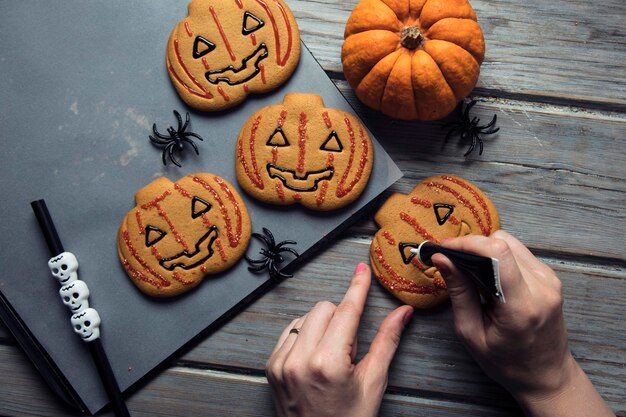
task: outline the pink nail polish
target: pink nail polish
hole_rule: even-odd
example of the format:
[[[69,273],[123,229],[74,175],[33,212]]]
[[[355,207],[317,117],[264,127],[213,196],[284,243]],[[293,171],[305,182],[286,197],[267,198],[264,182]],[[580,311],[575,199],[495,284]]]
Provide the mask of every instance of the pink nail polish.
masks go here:
[[[364,263],[359,263],[356,267],[354,274],[358,274],[363,272],[367,269],[367,265]]]

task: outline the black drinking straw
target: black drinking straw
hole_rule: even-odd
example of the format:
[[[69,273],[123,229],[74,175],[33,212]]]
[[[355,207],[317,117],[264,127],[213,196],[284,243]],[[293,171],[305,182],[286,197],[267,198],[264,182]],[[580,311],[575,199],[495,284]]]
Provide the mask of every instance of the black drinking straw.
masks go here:
[[[129,413],[101,342],[100,337],[87,343],[89,349],[105,389],[109,398],[114,412],[117,417],[130,417]],[[31,205],[49,249],[52,257],[56,256],[64,252],[63,246],[61,242],[44,200],[41,199],[31,202]]]

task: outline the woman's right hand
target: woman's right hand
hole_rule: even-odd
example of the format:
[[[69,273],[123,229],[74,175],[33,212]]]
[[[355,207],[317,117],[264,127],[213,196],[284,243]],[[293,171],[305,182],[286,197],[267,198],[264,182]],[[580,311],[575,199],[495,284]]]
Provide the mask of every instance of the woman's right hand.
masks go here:
[[[522,243],[504,231],[497,231],[490,237],[472,235],[444,241],[442,245],[449,248],[495,258],[500,261],[500,274],[506,302],[481,303],[479,292],[470,280],[465,276],[442,254],[433,255],[432,260],[446,281],[451,299],[457,334],[486,374],[506,388],[518,401],[527,414],[534,416],[614,416],[585,375],[574,359],[568,347],[567,334],[562,311],[563,300],[560,281],[552,269],[537,259]]]

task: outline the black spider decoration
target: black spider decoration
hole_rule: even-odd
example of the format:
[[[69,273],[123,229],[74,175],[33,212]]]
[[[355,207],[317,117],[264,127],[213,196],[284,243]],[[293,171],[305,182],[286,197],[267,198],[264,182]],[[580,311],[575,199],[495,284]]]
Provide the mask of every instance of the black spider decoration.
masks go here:
[[[189,113],[186,113],[186,119],[184,125],[183,125],[180,113],[175,110],[173,112],[178,121],[178,125],[177,129],[171,126],[167,128],[168,136],[162,134],[157,131],[156,123],[153,124],[153,132],[156,137],[150,135],[149,138],[152,143],[159,146],[164,146],[162,157],[163,164],[166,165],[166,153],[170,160],[170,161],[179,167],[181,166],[177,159],[174,156],[174,151],[183,151],[185,142],[189,143],[193,148],[198,156],[199,154],[198,149],[194,142],[189,138],[191,136],[203,141],[202,137],[195,133],[185,131],[189,125],[190,119]]]
[[[501,129],[495,127],[497,117],[494,113],[493,119],[487,125],[481,126],[478,125],[480,119],[474,117],[470,120],[469,112],[478,101],[472,100],[463,110],[463,102],[459,103],[457,110],[457,120],[444,124],[441,129],[449,129],[445,139],[445,143],[454,133],[459,133],[462,140],[466,140],[471,138],[471,144],[468,150],[464,155],[464,157],[468,156],[474,149],[477,144],[479,145],[479,155],[483,154],[483,141],[480,135],[485,135],[494,134]]]
[[[267,228],[263,228],[263,235],[256,233],[252,233],[252,236],[264,242],[267,247],[260,250],[260,254],[264,257],[260,259],[254,260],[245,255],[245,258],[249,263],[254,265],[247,268],[253,272],[257,272],[266,269],[268,270],[271,278],[276,279],[290,278],[292,275],[285,274],[277,267],[285,260],[281,253],[288,252],[299,258],[299,255],[297,251],[285,245],[296,245],[298,242],[287,240],[277,244],[272,233]]]

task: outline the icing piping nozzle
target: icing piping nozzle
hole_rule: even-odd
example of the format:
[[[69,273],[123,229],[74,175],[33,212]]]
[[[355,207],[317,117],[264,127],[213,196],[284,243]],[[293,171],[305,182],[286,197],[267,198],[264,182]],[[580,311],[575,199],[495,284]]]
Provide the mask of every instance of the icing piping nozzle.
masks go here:
[[[431,259],[435,253],[440,253],[449,258],[452,263],[469,277],[480,288],[484,290],[502,302],[506,302],[501,285],[499,269],[499,261],[494,258],[481,256],[460,251],[446,248],[429,241],[424,241],[416,248],[410,250],[410,252],[416,254],[421,262],[428,266],[433,266]]]

